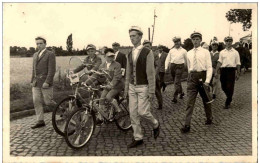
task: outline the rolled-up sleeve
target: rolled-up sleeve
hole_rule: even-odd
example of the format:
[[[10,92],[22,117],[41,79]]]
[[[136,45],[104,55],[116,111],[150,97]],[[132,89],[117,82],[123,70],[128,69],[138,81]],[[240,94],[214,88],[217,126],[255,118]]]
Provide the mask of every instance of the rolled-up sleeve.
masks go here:
[[[154,56],[152,51],[151,50],[147,56],[146,65],[146,72],[147,76],[148,84],[149,93],[155,93],[155,76],[154,61]]]
[[[206,75],[206,81],[204,82],[210,83],[211,77],[212,79],[212,65],[211,56],[209,52],[209,51],[206,50],[205,52],[206,64],[206,70],[207,68]]]
[[[168,68],[169,63],[171,59],[171,51],[173,50],[170,50],[166,58],[165,63],[165,70],[169,69]]]

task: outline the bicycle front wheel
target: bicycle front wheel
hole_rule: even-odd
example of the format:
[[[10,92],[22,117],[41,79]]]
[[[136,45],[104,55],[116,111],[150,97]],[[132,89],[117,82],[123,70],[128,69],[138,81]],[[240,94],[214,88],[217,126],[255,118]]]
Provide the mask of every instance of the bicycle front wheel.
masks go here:
[[[64,132],[67,120],[69,116],[72,112],[78,108],[76,102],[76,98],[74,97],[68,97],[64,99],[57,105],[57,107],[53,110],[52,117],[52,124],[54,129],[59,135],[64,136]]]
[[[132,125],[131,127],[131,122],[129,113],[129,109],[128,100],[124,99],[120,100],[119,101],[119,107],[120,107],[122,111],[115,116],[115,122],[118,128],[123,131],[127,131],[127,130],[131,129]]]
[[[82,108],[78,110],[75,110],[71,115],[66,124],[65,131],[65,138],[66,142],[71,148],[75,149],[79,149],[84,147],[89,141],[90,140],[95,128],[95,115],[91,113],[86,111],[86,108]]]

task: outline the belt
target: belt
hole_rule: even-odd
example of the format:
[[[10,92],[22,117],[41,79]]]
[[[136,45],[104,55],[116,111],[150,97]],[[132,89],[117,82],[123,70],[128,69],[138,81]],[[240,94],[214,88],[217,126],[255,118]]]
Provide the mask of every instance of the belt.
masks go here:
[[[221,69],[238,69],[235,67],[221,67]]]
[[[179,64],[173,63],[170,64],[179,65],[184,65],[184,63]]]
[[[203,73],[207,71],[196,71],[192,70],[192,71],[189,72],[192,73]]]
[[[130,83],[130,85],[137,87],[144,87],[149,85],[143,85],[145,84],[141,85],[133,84]]]

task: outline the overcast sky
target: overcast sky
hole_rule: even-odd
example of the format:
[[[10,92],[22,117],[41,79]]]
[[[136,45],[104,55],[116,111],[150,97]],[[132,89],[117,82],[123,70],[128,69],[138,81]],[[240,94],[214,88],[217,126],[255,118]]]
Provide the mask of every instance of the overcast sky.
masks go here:
[[[127,46],[132,45],[129,38],[128,29],[133,25],[140,26],[144,32],[143,39],[148,39],[148,29],[150,26],[152,34],[153,15],[155,8],[157,17],[156,20],[154,38],[154,45],[162,44],[170,47],[173,45],[172,38],[179,35],[183,40],[189,37],[194,30],[202,32],[203,40],[208,43],[215,35],[221,42],[229,33],[229,23],[225,17],[226,12],[235,8],[252,8],[256,4],[213,3],[18,3],[5,3],[3,11],[4,37],[4,42],[11,46],[15,46],[35,47],[35,43],[34,38],[39,35],[46,36],[48,46],[62,46],[65,50],[67,37],[71,32],[73,35],[73,48],[77,48],[81,49],[90,43],[94,44],[98,47],[106,46],[110,47],[113,42],[118,42],[122,45]],[[243,32],[241,23],[231,24],[231,36],[237,41],[242,37],[250,33],[252,31]]]

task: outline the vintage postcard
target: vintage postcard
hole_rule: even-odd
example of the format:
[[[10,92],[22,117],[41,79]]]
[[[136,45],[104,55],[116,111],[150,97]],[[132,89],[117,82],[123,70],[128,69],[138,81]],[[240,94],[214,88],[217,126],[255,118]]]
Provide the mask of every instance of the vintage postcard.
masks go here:
[[[257,162],[257,55],[258,3],[175,3],[171,2],[157,3],[125,3],[121,2],[101,3],[47,3],[20,3],[3,2],[3,148],[3,162]]]

